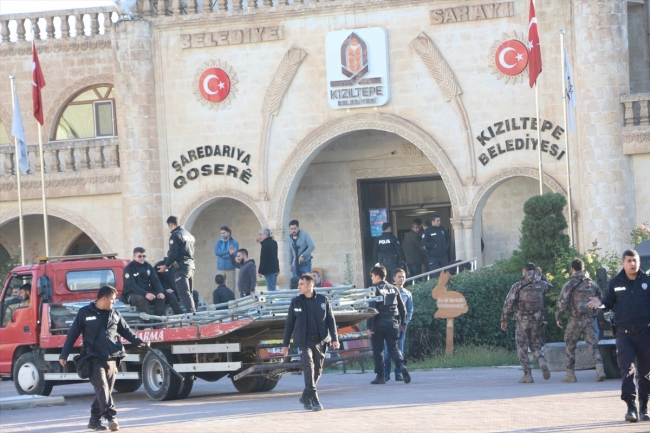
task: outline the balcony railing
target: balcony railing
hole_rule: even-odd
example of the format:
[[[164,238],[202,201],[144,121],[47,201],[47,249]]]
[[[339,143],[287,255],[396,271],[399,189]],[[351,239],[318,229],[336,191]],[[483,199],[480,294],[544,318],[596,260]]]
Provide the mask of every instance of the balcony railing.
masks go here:
[[[105,138],[51,142],[43,145],[45,173],[55,173],[59,172],[68,173],[119,167],[118,141],[117,137]],[[15,145],[10,145],[0,146],[0,176],[11,176],[16,174]],[[36,175],[40,172],[40,160],[38,156],[38,145],[28,145],[28,153],[30,165],[30,172],[25,176]]]
[[[629,155],[650,153],[650,93],[642,93],[638,94],[624,95],[619,98],[623,106],[624,117],[623,130],[623,146],[624,154]]]
[[[637,125],[650,125],[649,113],[650,93],[642,93],[640,94],[622,95],[620,100],[624,107],[624,126]]]

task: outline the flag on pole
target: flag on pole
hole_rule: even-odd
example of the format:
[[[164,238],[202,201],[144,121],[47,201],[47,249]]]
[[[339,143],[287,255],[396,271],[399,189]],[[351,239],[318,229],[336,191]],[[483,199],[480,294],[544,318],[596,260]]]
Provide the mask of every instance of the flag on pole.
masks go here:
[[[575,120],[575,115],[574,110],[576,106],[575,91],[573,83],[574,82],[569,60],[568,52],[565,45],[564,47],[565,77],[566,100],[567,106],[569,126],[571,132],[574,133],[576,132]]]
[[[528,42],[529,60],[528,66],[529,68],[529,84],[531,88],[535,85],[538,76],[542,71],[541,49],[535,8],[533,0],[530,0],[529,17]]]
[[[29,169],[29,163],[26,142],[24,130],[20,108],[18,98],[17,92],[14,92],[14,109],[12,121],[12,130],[11,134],[18,140],[18,150],[19,170],[23,173],[27,173]]]
[[[32,92],[33,104],[34,117],[42,126],[44,122],[43,115],[43,107],[41,93],[41,89],[46,85],[40,64],[37,53],[34,41],[32,41],[33,61],[32,67],[33,69],[33,78],[32,76],[33,84]]]

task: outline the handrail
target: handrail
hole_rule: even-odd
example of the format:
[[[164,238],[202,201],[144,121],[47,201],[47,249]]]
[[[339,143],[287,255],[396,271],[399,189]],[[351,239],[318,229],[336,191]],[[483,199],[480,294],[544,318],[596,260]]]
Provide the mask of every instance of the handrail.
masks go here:
[[[460,266],[470,263],[471,267],[470,271],[472,272],[477,269],[477,257],[456,263],[437,269],[418,275],[408,278],[404,281],[407,282],[412,281],[416,279],[423,279],[425,276],[427,281],[430,279],[432,274],[441,272],[450,269],[456,268],[456,273],[460,272]]]

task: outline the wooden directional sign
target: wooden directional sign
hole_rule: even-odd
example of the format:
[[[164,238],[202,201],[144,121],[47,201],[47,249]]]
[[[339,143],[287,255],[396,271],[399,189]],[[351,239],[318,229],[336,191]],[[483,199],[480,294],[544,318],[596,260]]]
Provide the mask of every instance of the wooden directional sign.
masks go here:
[[[434,288],[432,292],[432,298],[436,300],[438,309],[434,315],[434,318],[442,318],[447,319],[446,346],[446,350],[448,354],[453,354],[453,319],[467,312],[468,308],[466,300],[463,295],[457,292],[447,290],[446,286],[450,278],[450,274],[444,270],[439,276],[438,283]]]

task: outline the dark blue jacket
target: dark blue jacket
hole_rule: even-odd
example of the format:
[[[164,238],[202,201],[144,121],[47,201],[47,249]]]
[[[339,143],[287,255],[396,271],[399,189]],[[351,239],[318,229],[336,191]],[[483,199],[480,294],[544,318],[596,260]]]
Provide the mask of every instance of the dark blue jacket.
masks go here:
[[[290,305],[286,322],[283,343],[283,347],[288,347],[292,334],[293,336],[293,346],[306,346],[307,320],[316,320],[316,324],[318,329],[319,339],[321,343],[328,343],[332,341],[338,341],[337,329],[331,306],[326,296],[315,293],[315,301],[319,304],[323,315],[316,318],[307,317],[305,304],[306,298],[303,294],[293,298]]]
[[[614,313],[614,321],[617,327],[629,330],[638,331],[647,329],[650,324],[650,277],[639,271],[635,280],[629,280],[623,270],[609,282],[608,288],[602,301],[606,309],[611,309]]]

